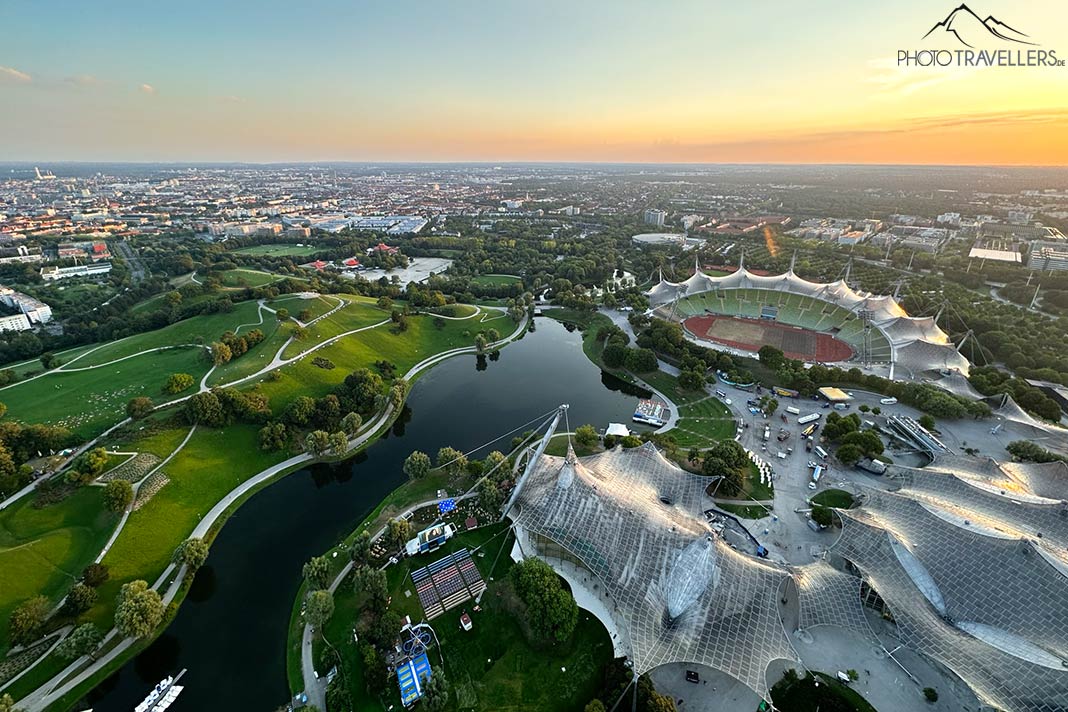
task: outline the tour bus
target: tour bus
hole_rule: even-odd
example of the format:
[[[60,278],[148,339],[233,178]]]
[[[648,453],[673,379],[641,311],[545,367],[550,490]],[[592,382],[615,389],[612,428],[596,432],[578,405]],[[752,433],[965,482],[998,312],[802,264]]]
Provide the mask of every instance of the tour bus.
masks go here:
[[[793,406],[789,406],[785,409],[787,413],[794,415],[800,415],[800,409]]]
[[[715,395],[720,398],[726,398],[727,396],[726,392],[722,390],[717,389],[715,392]]]
[[[828,453],[820,446],[816,446],[814,451],[821,459],[825,459],[828,457]]]
[[[813,470],[812,477],[812,481],[818,483],[822,475],[824,470],[823,466],[817,465]]]
[[[796,390],[783,388],[783,387],[776,386],[772,389],[774,394],[783,397],[788,397],[795,398],[799,396],[799,392]]]
[[[818,413],[811,413],[804,416],[799,417],[797,421],[801,425],[814,422],[818,420],[822,415]]]

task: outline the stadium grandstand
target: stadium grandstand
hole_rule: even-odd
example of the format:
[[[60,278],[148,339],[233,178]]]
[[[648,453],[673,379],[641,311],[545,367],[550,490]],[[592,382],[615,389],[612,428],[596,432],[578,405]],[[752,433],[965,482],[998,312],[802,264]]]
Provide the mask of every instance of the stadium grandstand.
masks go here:
[[[848,363],[911,378],[936,374],[966,376],[971,366],[933,317],[910,317],[895,298],[855,290],[843,280],[827,283],[809,282],[791,271],[779,275],[761,276],[742,268],[724,277],[711,277],[697,269],[694,275],[679,284],[662,279],[646,293],[656,316],[681,322],[688,337],[743,352],[754,352],[767,343],[782,350],[787,356],[809,362]]]

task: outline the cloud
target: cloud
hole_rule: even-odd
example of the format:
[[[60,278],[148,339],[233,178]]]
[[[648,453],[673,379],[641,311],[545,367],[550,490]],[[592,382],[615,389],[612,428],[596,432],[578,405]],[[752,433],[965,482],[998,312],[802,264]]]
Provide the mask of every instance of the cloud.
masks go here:
[[[868,67],[874,71],[865,81],[878,86],[877,98],[885,98],[909,96],[917,91],[950,81],[954,81],[968,77],[978,71],[979,67],[959,67],[955,66],[926,68],[920,73],[914,68],[899,66],[894,60],[887,58],[868,60]]]
[[[232,103],[239,104],[245,103],[245,98],[235,95],[229,95],[223,97],[223,101],[228,103]]]
[[[151,85],[146,83],[139,86],[139,92],[150,95],[155,95],[156,91],[155,87]]]
[[[0,66],[0,83],[18,83],[16,84],[28,83],[32,81],[32,77],[28,74],[14,68],[4,66]]]
[[[84,74],[80,75],[77,75],[65,77],[62,81],[69,86],[84,87],[96,86],[102,83],[96,76],[88,74]]]

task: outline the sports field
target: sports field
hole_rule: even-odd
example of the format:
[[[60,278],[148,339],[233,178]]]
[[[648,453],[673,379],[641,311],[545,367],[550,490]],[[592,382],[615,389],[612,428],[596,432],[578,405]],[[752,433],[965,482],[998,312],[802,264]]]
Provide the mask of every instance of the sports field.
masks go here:
[[[310,256],[320,249],[310,245],[284,244],[268,244],[245,247],[232,251],[236,254],[259,256],[270,256],[283,257],[287,256],[298,257]]]
[[[785,325],[770,321],[722,316],[703,315],[686,319],[683,323],[687,330],[699,338],[747,351],[758,351],[762,345],[771,345],[783,351],[788,358],[812,362],[830,363],[848,360],[853,354],[852,347],[827,333],[822,333]]]

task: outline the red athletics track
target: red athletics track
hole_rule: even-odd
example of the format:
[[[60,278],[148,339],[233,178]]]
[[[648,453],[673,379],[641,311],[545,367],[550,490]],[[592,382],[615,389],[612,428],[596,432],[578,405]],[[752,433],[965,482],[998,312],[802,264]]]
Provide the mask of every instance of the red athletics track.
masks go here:
[[[782,350],[788,358],[812,362],[830,363],[848,360],[853,356],[853,350],[849,345],[829,334],[785,325],[773,321],[709,315],[689,317],[682,324],[697,337],[745,351],[757,352],[762,345],[771,345]]]

